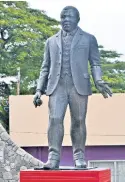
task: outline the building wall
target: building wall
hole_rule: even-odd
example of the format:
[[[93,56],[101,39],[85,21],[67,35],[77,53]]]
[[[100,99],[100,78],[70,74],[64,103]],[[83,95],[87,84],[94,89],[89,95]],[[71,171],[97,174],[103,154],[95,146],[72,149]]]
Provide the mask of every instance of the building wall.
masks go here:
[[[87,127],[87,140],[86,145],[88,146],[121,145],[125,145],[125,113],[124,115],[125,109],[125,94],[114,94],[110,99],[105,99],[99,94],[94,94],[89,97],[88,110],[86,121]],[[48,97],[44,96],[42,97],[43,101],[43,105],[41,107],[35,108],[33,104],[33,96],[31,95],[26,96],[20,95],[22,96],[11,96],[9,101],[10,105],[10,135],[13,141],[20,146],[48,146],[47,137],[48,115]],[[65,134],[63,142],[63,146],[71,146],[71,141],[69,132],[70,130],[70,116],[68,108],[66,114],[64,122]]]

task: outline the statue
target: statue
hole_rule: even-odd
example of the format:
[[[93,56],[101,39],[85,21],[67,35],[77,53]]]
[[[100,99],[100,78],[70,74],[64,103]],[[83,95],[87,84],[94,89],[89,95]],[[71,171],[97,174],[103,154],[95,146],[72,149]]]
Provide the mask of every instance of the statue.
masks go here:
[[[34,104],[36,107],[41,105],[43,103],[40,99],[41,95],[46,94],[49,98],[49,116],[48,137],[49,153],[48,157],[48,161],[44,163],[44,167],[51,169],[59,168],[61,148],[64,134],[64,129],[63,122],[68,103],[69,105],[71,116],[71,130],[70,130],[73,152],[74,164],[76,168],[86,168],[87,166],[85,159],[86,126],[85,122],[87,109],[88,96],[92,94],[90,80],[90,76],[88,72],[88,59],[91,67],[92,76],[96,87],[102,94],[106,98],[113,95],[107,83],[102,80],[102,76],[100,64],[100,60],[98,46],[96,38],[92,35],[88,33],[83,31],[78,25],[80,18],[79,11],[75,7],[71,6],[67,6],[62,10],[61,15],[61,23],[62,29],[58,33],[47,39],[45,47],[44,59],[42,65],[38,83],[37,86],[36,93],[34,97]]]

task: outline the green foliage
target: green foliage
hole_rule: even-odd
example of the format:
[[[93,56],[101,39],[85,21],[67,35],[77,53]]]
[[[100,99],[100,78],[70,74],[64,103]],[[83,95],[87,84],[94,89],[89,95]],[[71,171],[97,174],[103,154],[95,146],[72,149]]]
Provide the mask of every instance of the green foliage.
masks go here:
[[[109,51],[103,49],[103,47],[100,51],[101,55],[101,59],[103,74],[103,79],[108,82],[111,87],[113,92],[116,93],[120,93],[118,92],[122,93],[125,92],[125,62],[121,61],[118,60],[119,57],[120,59],[121,54],[119,54],[115,51]]]
[[[101,63],[103,74],[103,80],[110,84],[109,85],[112,89],[113,93],[121,93],[125,92],[125,62],[117,60],[119,59],[122,54],[117,53],[116,51],[106,50],[105,50],[103,46],[99,46],[100,53]],[[92,79],[91,78],[92,85],[92,89],[94,93],[99,92],[94,88],[94,84]]]
[[[8,97],[10,94],[10,89],[8,85],[6,83],[2,82],[1,84],[0,82],[0,122],[6,130],[8,133],[9,131],[9,106]]]
[[[42,11],[29,8],[27,2],[23,1],[0,1],[0,18],[1,16],[0,23],[0,73],[4,73],[7,75],[17,75],[17,68],[20,67],[21,69],[21,94],[32,94],[32,91],[29,86],[32,84],[36,85],[36,79],[38,78],[43,57],[44,45],[46,39],[54,34],[58,31],[57,27],[59,22],[49,17]]]

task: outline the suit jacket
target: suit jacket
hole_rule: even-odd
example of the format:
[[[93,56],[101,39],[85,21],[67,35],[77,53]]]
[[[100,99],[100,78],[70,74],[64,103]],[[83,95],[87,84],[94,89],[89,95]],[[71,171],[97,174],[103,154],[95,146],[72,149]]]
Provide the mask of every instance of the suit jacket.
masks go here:
[[[88,72],[88,61],[89,59],[92,75],[95,83],[95,85],[97,80],[101,80],[102,72],[101,74],[100,59],[97,41],[95,37],[92,35],[88,33],[83,31],[82,29],[78,27],[78,29],[75,35],[74,36],[71,46],[70,55],[70,61],[72,76],[75,88],[80,95],[90,95],[92,94],[90,81],[90,76]],[[58,33],[48,39],[47,40],[45,46],[44,58],[41,69],[39,79],[37,85],[37,90],[40,90],[47,95],[51,95],[54,91],[58,85],[58,82],[60,78],[62,59],[62,42],[61,33],[61,29]]]

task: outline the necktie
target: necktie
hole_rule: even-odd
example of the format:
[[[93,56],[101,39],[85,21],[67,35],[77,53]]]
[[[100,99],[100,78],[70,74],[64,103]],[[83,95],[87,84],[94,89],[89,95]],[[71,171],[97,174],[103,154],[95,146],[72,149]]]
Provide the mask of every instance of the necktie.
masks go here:
[[[71,37],[70,33],[66,33],[66,37],[65,35],[64,40],[66,44],[70,44],[72,39],[72,35]]]

